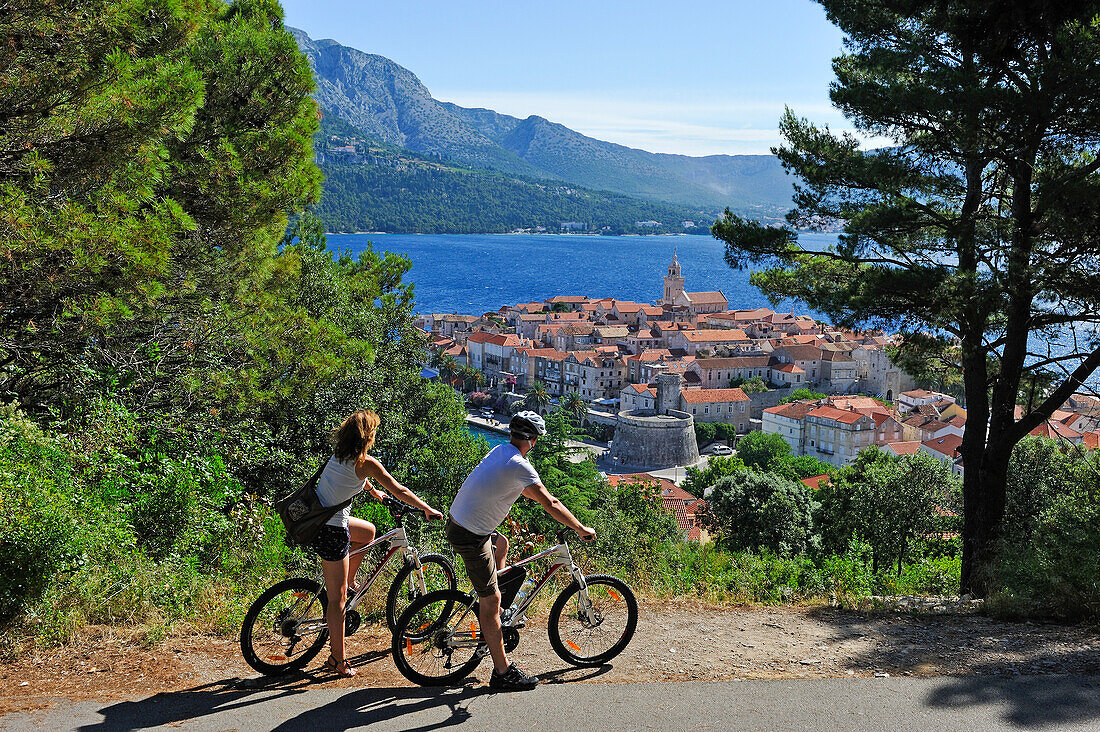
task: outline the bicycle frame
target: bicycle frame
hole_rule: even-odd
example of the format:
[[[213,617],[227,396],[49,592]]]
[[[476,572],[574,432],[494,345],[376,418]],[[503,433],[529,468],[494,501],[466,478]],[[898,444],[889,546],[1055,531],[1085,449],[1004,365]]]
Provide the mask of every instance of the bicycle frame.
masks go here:
[[[406,563],[411,562],[418,570],[422,569],[418,550],[409,544],[403,525],[399,524],[397,527],[378,537],[370,543],[349,553],[349,557],[367,552],[385,542],[389,542],[389,547],[385,555],[368,578],[345,603],[345,614],[353,610],[381,575],[384,569],[400,550]],[[300,625],[301,635],[326,628],[324,616],[311,622]],[[418,571],[415,575],[420,593],[426,593],[426,588],[423,573]],[[318,571],[313,577],[324,589],[323,571]]]
[[[511,627],[518,625],[535,598],[547,584],[551,576],[558,570],[564,567],[568,567],[570,574],[579,587],[578,599],[579,609],[591,623],[596,621],[592,616],[592,605],[589,599],[583,572],[573,560],[568,544],[564,542],[522,560],[515,562],[506,569],[521,567],[542,559],[553,558],[545,574],[536,582],[535,586],[519,606],[516,606],[513,612],[507,615],[507,619],[502,617],[502,627]],[[449,645],[453,647],[466,647],[482,645],[481,638],[472,638],[468,640],[450,640]],[[472,609],[477,599],[474,595],[456,625],[461,625],[465,617]]]

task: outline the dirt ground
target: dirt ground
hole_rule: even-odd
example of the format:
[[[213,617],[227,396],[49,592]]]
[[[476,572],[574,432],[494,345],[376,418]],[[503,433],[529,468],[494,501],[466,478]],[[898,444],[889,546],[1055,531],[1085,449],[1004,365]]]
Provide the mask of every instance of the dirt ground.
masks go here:
[[[711,607],[688,601],[643,601],[637,633],[622,655],[603,668],[575,669],[557,658],[546,639],[545,612],[529,621],[513,658],[549,683],[713,680],[900,675],[924,676],[1100,673],[1100,634],[1090,627],[996,621],[982,616],[940,616],[853,612],[824,607]],[[0,667],[0,714],[49,706],[51,698],[107,700],[144,697],[150,694],[254,687],[296,689],[410,686],[389,658],[389,636],[381,626],[366,626],[348,640],[349,655],[360,671],[358,678],[340,679],[320,668],[324,653],[303,673],[272,680],[262,678],[244,663],[235,639],[180,634],[151,649],[135,648],[128,637],[108,628],[91,629],[78,645],[42,653]],[[487,682],[491,666],[487,660],[473,674],[481,682]]]

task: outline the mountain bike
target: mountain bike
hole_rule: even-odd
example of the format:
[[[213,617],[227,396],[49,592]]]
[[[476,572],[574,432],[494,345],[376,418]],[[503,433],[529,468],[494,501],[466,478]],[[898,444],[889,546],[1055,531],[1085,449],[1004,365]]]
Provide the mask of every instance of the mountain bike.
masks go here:
[[[502,599],[502,604],[512,603],[501,615],[505,650],[509,652],[518,646],[520,629],[525,623],[527,610],[555,572],[565,567],[573,580],[558,596],[551,607],[548,622],[549,639],[554,652],[566,662],[578,666],[600,666],[623,652],[634,634],[639,616],[635,595],[627,584],[614,576],[600,574],[584,575],[573,559],[565,538],[567,529],[557,531],[558,544],[500,571],[498,578],[517,570],[522,571],[527,585],[525,565],[543,559],[550,559],[548,571],[525,594],[521,591],[514,601]],[[460,679],[470,674],[489,652],[480,632],[477,595],[448,588],[430,592],[412,603],[398,619],[393,633],[392,650],[396,666],[409,681],[426,686],[443,685]]]
[[[321,569],[312,577],[294,577],[280,581],[262,593],[252,604],[245,616],[240,637],[240,647],[246,662],[255,670],[266,675],[277,675],[302,668],[319,653],[328,638],[325,616],[327,601]],[[386,623],[391,630],[396,627],[396,621],[409,604],[434,590],[454,590],[457,584],[455,569],[445,556],[433,553],[421,555],[409,542],[403,524],[406,513],[418,510],[387,497],[383,503],[395,521],[396,527],[365,546],[353,551],[352,555],[366,552],[386,542],[390,543],[387,551],[367,578],[347,600],[345,608],[345,634],[350,637],[360,626],[363,617],[355,608],[389,564],[400,556],[403,561],[388,591],[385,603]]]

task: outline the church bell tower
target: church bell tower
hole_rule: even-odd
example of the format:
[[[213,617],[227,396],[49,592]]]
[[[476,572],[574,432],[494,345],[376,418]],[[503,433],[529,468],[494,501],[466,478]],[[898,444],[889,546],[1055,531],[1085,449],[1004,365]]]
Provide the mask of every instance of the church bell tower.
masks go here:
[[[663,296],[658,304],[664,305],[665,304],[671,305],[678,296],[684,292],[684,287],[685,279],[681,273],[681,269],[676,253],[668,268],[668,272],[663,281],[664,285]]]

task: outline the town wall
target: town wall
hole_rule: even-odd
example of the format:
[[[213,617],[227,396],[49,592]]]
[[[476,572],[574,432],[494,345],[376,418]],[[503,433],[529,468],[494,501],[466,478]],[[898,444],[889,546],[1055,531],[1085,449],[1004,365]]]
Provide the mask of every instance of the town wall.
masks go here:
[[[789,397],[794,387],[789,388],[773,389],[763,392],[758,392],[747,394],[750,401],[751,418],[757,420],[761,420],[763,416],[763,410],[772,407],[777,406],[782,399]]]

